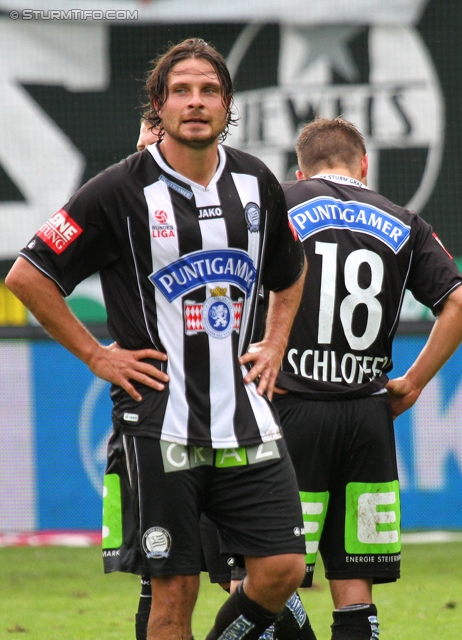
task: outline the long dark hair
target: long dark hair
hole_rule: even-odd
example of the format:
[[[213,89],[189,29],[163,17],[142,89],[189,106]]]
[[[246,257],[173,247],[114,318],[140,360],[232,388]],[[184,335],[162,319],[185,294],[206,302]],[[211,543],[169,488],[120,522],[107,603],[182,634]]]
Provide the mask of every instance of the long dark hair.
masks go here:
[[[190,38],[170,47],[166,53],[160,55],[152,62],[153,66],[147,78],[145,88],[148,101],[144,106],[143,118],[150,123],[152,128],[159,127],[159,141],[162,140],[164,132],[158,110],[162,108],[168,96],[168,76],[174,65],[183,60],[190,58],[201,58],[209,62],[214,69],[221,84],[223,104],[227,112],[227,120],[225,128],[218,138],[222,141],[226,138],[230,125],[237,125],[237,118],[233,111],[233,97],[234,91],[232,81],[224,58],[213,46],[198,38]]]

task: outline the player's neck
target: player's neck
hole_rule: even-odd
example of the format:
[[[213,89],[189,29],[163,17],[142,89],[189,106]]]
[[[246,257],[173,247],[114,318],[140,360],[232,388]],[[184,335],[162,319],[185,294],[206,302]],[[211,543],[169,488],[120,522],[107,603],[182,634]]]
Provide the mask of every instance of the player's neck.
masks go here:
[[[325,167],[320,170],[315,171],[317,175],[326,174],[339,175],[344,176],[355,179],[366,185],[365,178],[363,178],[360,170],[354,170],[350,168],[343,166],[336,166],[338,167],[329,168]]]
[[[219,163],[218,146],[218,139],[208,147],[201,149],[194,149],[176,140],[167,134],[160,145],[160,149],[165,159],[174,170],[189,179],[205,187],[208,185],[215,175]]]

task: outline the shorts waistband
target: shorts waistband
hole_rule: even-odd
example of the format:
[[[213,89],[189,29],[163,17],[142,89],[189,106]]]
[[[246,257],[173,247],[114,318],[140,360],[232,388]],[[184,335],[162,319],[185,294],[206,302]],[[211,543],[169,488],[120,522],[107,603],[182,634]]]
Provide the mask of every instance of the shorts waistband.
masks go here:
[[[165,472],[181,471],[201,466],[213,466],[221,469],[256,464],[282,458],[276,441],[272,441],[253,446],[218,449],[196,446],[187,446],[160,440],[160,447]]]

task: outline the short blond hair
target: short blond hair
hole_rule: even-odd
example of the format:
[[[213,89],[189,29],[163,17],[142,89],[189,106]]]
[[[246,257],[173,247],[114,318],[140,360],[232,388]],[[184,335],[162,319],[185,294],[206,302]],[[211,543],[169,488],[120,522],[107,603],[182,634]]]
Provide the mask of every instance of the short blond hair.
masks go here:
[[[301,170],[306,176],[314,175],[324,168],[333,168],[340,165],[351,168],[358,163],[366,153],[366,148],[363,136],[352,123],[341,118],[330,119],[326,118],[318,118],[304,127],[299,135],[296,146],[297,159]]]

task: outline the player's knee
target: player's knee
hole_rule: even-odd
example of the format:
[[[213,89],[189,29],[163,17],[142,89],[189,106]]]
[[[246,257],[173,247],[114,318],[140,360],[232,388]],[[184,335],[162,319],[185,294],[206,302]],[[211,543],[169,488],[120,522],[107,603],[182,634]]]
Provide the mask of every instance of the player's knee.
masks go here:
[[[290,596],[299,587],[303,580],[305,575],[305,563],[304,556],[298,554],[294,554],[289,557],[291,561],[287,561],[287,556],[285,556],[286,560],[281,559],[281,563],[279,561],[276,571],[279,574],[276,580],[281,581],[285,584]]]
[[[254,562],[255,559],[248,563],[249,570],[248,575],[248,580],[256,591],[265,592],[272,595],[271,599],[275,601],[280,600],[283,605],[286,601],[299,586],[304,578],[305,570],[304,556],[297,554],[286,554],[288,555],[274,556],[260,559]]]

